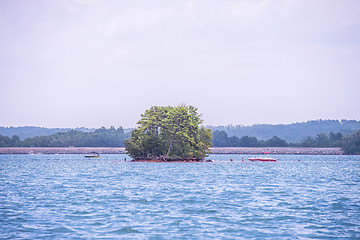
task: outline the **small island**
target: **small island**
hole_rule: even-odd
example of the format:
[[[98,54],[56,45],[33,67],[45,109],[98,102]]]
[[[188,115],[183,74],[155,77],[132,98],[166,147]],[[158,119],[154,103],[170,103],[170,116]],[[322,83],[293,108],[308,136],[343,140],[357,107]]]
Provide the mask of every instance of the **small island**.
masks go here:
[[[124,141],[126,153],[132,157],[131,161],[142,162],[204,162],[210,151],[212,137],[211,130],[200,126],[203,122],[201,115],[197,113],[197,107],[182,105],[177,107],[167,106],[154,106],[147,110],[141,115],[141,119],[137,122],[138,127],[131,132],[131,138]]]

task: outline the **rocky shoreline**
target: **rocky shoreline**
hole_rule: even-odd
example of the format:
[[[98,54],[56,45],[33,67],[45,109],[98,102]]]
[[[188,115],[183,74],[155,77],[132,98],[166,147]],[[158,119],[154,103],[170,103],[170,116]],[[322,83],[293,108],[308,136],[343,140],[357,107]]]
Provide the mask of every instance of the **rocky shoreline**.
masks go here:
[[[233,147],[224,147],[222,148],[210,148],[213,154],[260,154],[267,153],[271,154],[292,155],[343,155],[341,148],[307,148],[285,147],[263,147],[255,148]],[[125,148],[117,147],[12,147],[8,148],[0,148],[0,154],[85,154],[93,152],[96,152],[100,154],[125,154]]]

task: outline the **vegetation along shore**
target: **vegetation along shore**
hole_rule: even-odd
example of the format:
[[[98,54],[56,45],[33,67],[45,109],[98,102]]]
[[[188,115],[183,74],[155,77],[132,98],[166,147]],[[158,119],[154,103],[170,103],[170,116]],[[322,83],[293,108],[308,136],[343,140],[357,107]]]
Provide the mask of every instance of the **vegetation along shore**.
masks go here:
[[[264,148],[240,147],[223,147],[219,148],[215,147],[210,149],[212,154],[261,154],[265,152],[270,154],[303,155],[342,155],[343,151],[339,148],[313,148],[291,147],[268,147]],[[97,152],[100,154],[125,154],[125,148],[121,147],[4,147],[0,149],[0,154],[87,154],[93,152]]]
[[[133,129],[116,128],[112,126],[108,128],[102,127],[97,129],[81,128],[69,129],[33,127],[0,127],[0,153],[41,153],[46,154],[87,153],[94,151],[113,154],[122,153],[128,153],[132,158],[163,157],[199,158],[203,159],[208,153],[209,147],[214,154],[257,154],[265,152],[276,154],[360,154],[360,121],[350,120],[319,120],[283,125],[260,124],[251,126],[202,126],[203,121],[195,108],[191,106],[165,107],[158,107],[154,106],[144,112],[138,123],[138,127]]]

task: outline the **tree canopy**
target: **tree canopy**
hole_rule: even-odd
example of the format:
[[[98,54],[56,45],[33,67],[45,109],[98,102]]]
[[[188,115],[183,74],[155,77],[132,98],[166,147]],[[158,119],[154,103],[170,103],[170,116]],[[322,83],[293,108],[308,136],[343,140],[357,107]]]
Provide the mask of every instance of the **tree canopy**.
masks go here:
[[[329,134],[323,133],[317,134],[315,138],[309,136],[299,143],[289,143],[285,140],[275,136],[267,140],[259,140],[255,137],[251,136],[244,136],[240,138],[233,136],[229,137],[225,131],[219,131],[217,130],[213,132],[213,146],[218,147],[317,147],[321,148],[336,147],[340,147],[350,144],[344,141],[344,136],[340,133],[334,134],[336,133],[330,132]]]
[[[220,131],[225,131],[229,137],[234,136],[240,138],[244,136],[249,136],[256,137],[259,141],[263,140],[267,140],[275,136],[276,136],[290,143],[299,143],[308,137],[317,138],[317,135],[322,133],[329,134],[332,132],[335,133],[340,133],[345,136],[354,132],[360,129],[360,121],[352,120],[313,120],[311,121],[294,123],[290,124],[279,124],[275,125],[269,124],[257,124],[250,126],[237,125],[237,126],[230,125],[224,126],[207,126],[212,129],[213,133],[217,130]]]
[[[28,147],[32,146],[37,147],[67,147],[71,146],[78,147],[124,147],[124,140],[129,137],[129,134],[124,132],[123,127],[116,128],[112,126],[108,130],[104,127],[97,129],[92,132],[87,132],[72,130],[65,132],[58,132],[50,135],[33,137],[34,138],[27,138],[22,141],[20,139],[16,134],[12,138],[5,136],[0,135],[0,147]]]
[[[212,137],[211,130],[200,126],[203,122],[195,107],[182,105],[177,107],[167,106],[154,106],[147,110],[141,115],[141,119],[137,122],[138,127],[131,132],[131,138],[125,141],[125,147],[127,152],[132,158],[159,157],[192,158],[203,159],[209,152]]]
[[[360,130],[357,131],[345,137],[343,141],[343,150],[345,154],[360,154]]]
[[[259,141],[256,137],[248,136],[244,136],[240,138],[236,136],[234,136],[228,137],[227,133],[224,131],[219,131],[217,130],[213,132],[213,145],[216,147],[286,147],[290,145],[284,140],[276,136],[274,136],[270,139],[265,141],[266,140],[261,140]]]

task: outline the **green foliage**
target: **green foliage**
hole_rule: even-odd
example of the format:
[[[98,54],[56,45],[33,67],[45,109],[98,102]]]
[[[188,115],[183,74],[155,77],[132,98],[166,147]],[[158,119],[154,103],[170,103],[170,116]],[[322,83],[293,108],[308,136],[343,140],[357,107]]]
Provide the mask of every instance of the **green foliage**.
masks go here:
[[[243,136],[243,137],[239,139],[238,137],[234,136],[228,137],[227,133],[224,131],[214,131],[213,134],[213,145],[217,147],[257,147],[261,146],[261,142],[255,137]]]
[[[20,139],[32,138],[38,136],[44,136],[53,134],[59,132],[65,132],[71,130],[70,128],[50,128],[38,127],[30,126],[27,126],[23,127],[0,127],[0,134],[2,135],[12,137],[10,136],[16,135],[20,137]],[[82,127],[80,128],[73,129],[79,131],[86,132],[90,132],[94,131],[94,129],[90,129]]]
[[[331,147],[341,147],[343,144],[343,135],[340,133],[334,134],[336,133],[331,132],[328,134],[323,133],[317,134],[315,138],[309,137],[305,138],[300,144],[294,144],[292,145],[303,147],[318,147],[322,148]]]
[[[284,147],[288,146],[287,142],[285,140],[278,138],[280,137],[275,136],[270,139],[266,141],[264,145],[274,147]]]
[[[213,136],[212,143],[213,141],[213,146],[220,147],[227,147],[231,145],[228,136],[225,131],[217,131],[217,130],[213,132]]]
[[[278,138],[280,137],[275,136],[270,139],[266,141],[259,141],[256,137],[244,136],[239,139],[239,138],[235,136],[229,137],[228,136],[225,131],[214,131],[213,134],[213,145],[217,147],[284,147],[288,146],[287,142],[285,140]]]
[[[297,144],[301,147],[313,147],[317,146],[317,143],[315,139],[309,136],[310,137],[306,137],[300,144]]]
[[[264,140],[272,138],[273,136],[277,136],[280,138],[285,140],[290,143],[299,143],[307,137],[309,136],[313,138],[317,137],[317,135],[322,133],[329,134],[332,132],[335,133],[340,133],[344,135],[351,134],[351,133],[360,129],[360,121],[350,120],[315,120],[311,121],[289,124],[280,124],[276,125],[266,124],[258,124],[250,126],[243,126],[239,125],[235,126],[231,125],[225,126],[208,126],[213,132],[218,131],[222,131],[226,132],[228,136],[236,136],[240,138],[244,136],[251,136],[255,137],[260,140]]]
[[[177,157],[188,158],[190,157],[202,159],[209,153],[208,149],[211,145],[211,130],[198,126],[202,123],[201,116],[197,113],[197,109],[192,106],[184,106],[174,107],[170,106],[166,107],[158,106],[153,106],[140,116],[143,117],[137,122],[138,127],[131,132],[131,138],[125,141],[126,152],[133,158],[146,157]]]
[[[354,133],[347,136],[343,139],[343,146],[342,148],[345,154],[360,154],[360,130],[355,132]]]
[[[260,147],[261,145],[261,144],[256,137],[244,136],[242,137],[241,137],[240,141],[240,145],[238,146],[247,147]]]
[[[217,130],[213,132],[213,145],[216,147],[285,147],[289,146],[296,147],[317,147],[321,148],[334,147],[340,147],[347,144],[344,140],[344,136],[340,133],[334,134],[336,133],[330,132],[329,134],[323,133],[317,134],[315,138],[311,137],[307,137],[300,143],[288,143],[283,139],[279,138],[278,136],[274,136],[270,139],[266,140],[258,140],[256,137],[244,136],[239,139],[239,138],[235,136],[229,137],[225,131],[217,131]]]
[[[15,135],[11,136],[13,137],[11,138],[7,136],[4,136],[0,134],[0,147],[15,147],[19,146],[20,142],[20,140],[19,136]]]
[[[123,127],[116,129],[113,126],[108,129],[101,127],[103,128],[97,129],[93,132],[87,132],[72,130],[65,132],[60,132],[53,134],[45,136],[39,136],[31,138],[27,138],[21,142],[19,136],[14,136],[11,138],[0,135],[0,147],[12,147],[17,146],[28,147],[32,146],[37,147],[67,147],[71,146],[78,147],[124,147],[124,140],[129,137],[129,134],[124,133]]]

